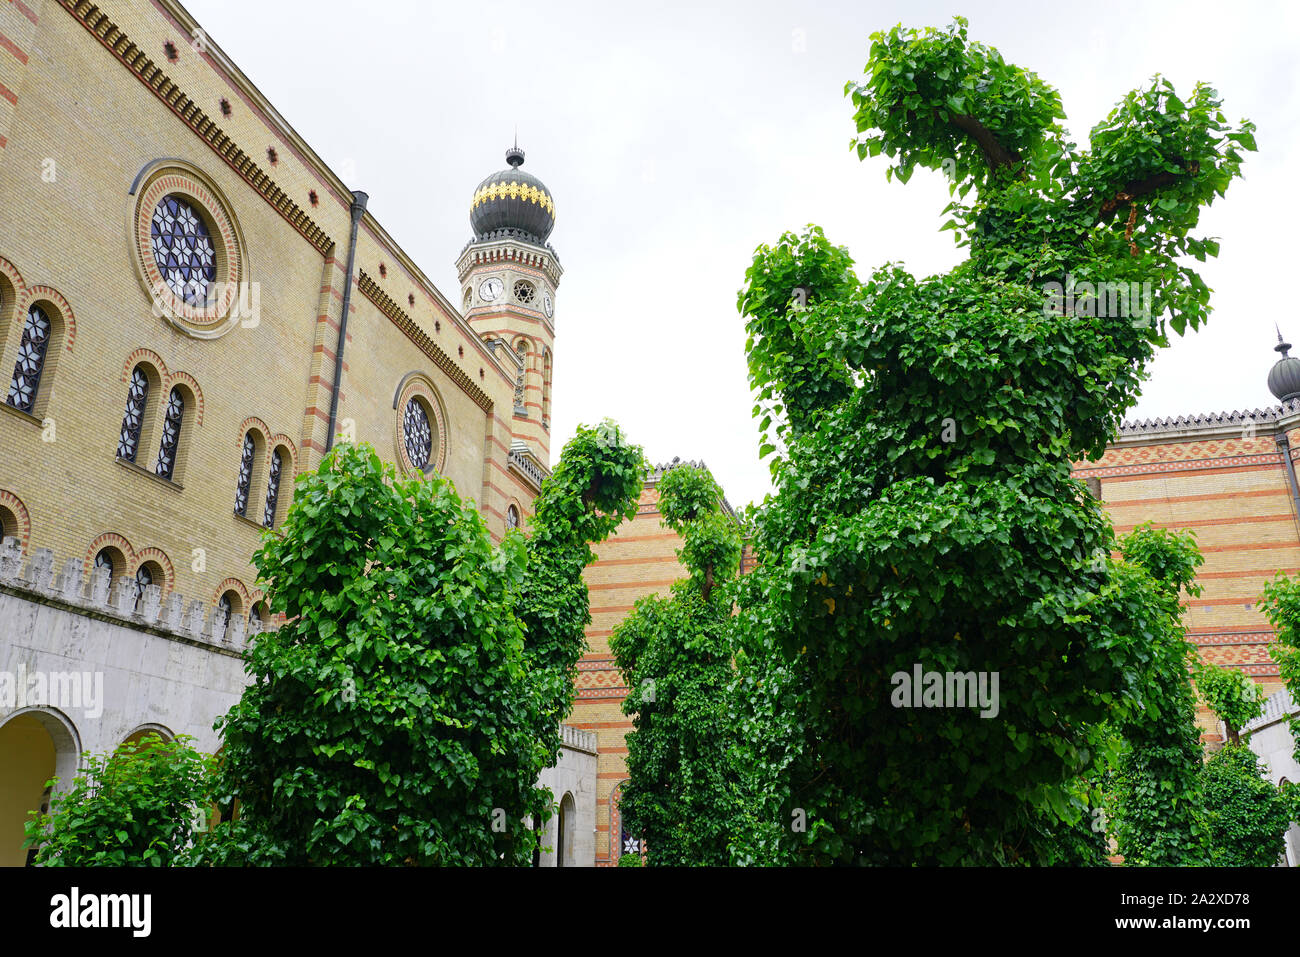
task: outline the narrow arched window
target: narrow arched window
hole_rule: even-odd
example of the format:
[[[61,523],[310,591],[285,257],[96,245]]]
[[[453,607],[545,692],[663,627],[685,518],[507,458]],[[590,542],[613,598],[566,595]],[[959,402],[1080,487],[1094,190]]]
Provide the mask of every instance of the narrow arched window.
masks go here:
[[[237,515],[246,516],[249,498],[254,460],[255,445],[254,434],[250,431],[245,435],[243,443],[234,511]]]
[[[173,388],[169,396],[158,460],[155,469],[157,475],[170,480],[174,474],[184,409],[184,400],[179,388]]]
[[[528,345],[526,339],[520,339],[515,346],[516,357],[519,369],[516,382],[514,403],[517,414],[524,414],[526,396],[525,379]]]
[[[143,367],[137,366],[133,371],[123,420],[117,453],[118,457],[135,463],[138,452],[149,388],[149,381]]]
[[[283,457],[280,449],[276,449],[272,455],[266,501],[263,520],[263,525],[268,528],[274,527],[283,463]]]
[[[33,305],[29,309],[23,328],[19,351],[6,401],[10,405],[22,411],[31,413],[35,407],[38,388],[52,332],[52,326],[49,318],[39,306]]]
[[[111,578],[116,577],[118,573],[113,553],[109,548],[103,548],[95,555],[94,562],[94,568],[107,568]]]
[[[513,504],[508,507],[506,524],[508,529],[518,529],[520,521],[520,517],[518,509]]]
[[[542,423],[544,428],[549,428],[551,411],[552,357],[548,348],[543,350],[543,384],[542,407]]]

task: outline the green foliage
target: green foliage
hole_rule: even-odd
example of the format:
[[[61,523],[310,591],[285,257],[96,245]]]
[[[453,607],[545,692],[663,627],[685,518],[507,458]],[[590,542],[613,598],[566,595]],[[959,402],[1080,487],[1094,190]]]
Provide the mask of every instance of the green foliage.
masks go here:
[[[640,854],[624,854],[619,857],[617,867],[640,867],[644,866]]]
[[[526,547],[526,570],[515,609],[528,635],[525,654],[528,667],[542,685],[544,698],[538,734],[551,741],[553,761],[559,751],[558,725],[572,707],[577,663],[586,649],[585,626],[590,623],[588,592],[582,573],[595,556],[588,544],[603,541],[624,521],[634,516],[646,465],[641,447],[630,444],[614,422],[607,420],[597,427],[579,426],[535,503]]]
[[[1285,850],[1285,833],[1294,814],[1288,798],[1263,777],[1260,760],[1245,744],[1229,744],[1212,755],[1204,768],[1206,817],[1211,836],[1210,865],[1236,867],[1248,866],[1267,867],[1275,864]]]
[[[1228,124],[1215,89],[1201,82],[1185,101],[1159,74],[1143,89],[1131,91],[1090,133],[1090,149],[1083,151],[1065,140],[1059,121],[1065,118],[1058,93],[1035,74],[1005,62],[996,50],[967,40],[967,21],[959,17],[947,30],[894,30],[873,35],[866,81],[845,85],[852,97],[859,136],[851,143],[862,159],[884,153],[896,161],[886,171],[906,183],[917,166],[944,172],[957,199],[945,209],[961,244],[972,247],[971,265],[984,274],[1013,282],[1078,281],[1151,281],[1155,287],[1154,316],[1168,314],[1174,331],[1195,328],[1209,316],[1209,287],[1181,260],[1218,255],[1218,242],[1188,235],[1198,224],[1200,211],[1241,174],[1242,152],[1255,150],[1253,123]],[[967,206],[963,201],[973,189],[977,198]]]
[[[778,491],[752,517],[757,567],[740,586],[736,653],[741,765],[762,767],[738,859],[771,862],[899,864],[1052,863],[1095,858],[1099,840],[1077,829],[1097,807],[1106,720],[1145,730],[1172,751],[1143,774],[1184,773],[1189,686],[1161,687],[1185,649],[1176,594],[1191,581],[1179,542],[1135,540],[1130,561],[1109,561],[1115,542],[1108,520],[1070,471],[1073,460],[1100,455],[1132,403],[1168,319],[1176,330],[1200,324],[1207,312],[1204,282],[1173,260],[1187,250],[1213,255],[1218,246],[1186,237],[1199,209],[1239,173],[1240,149],[1251,149],[1248,124],[1227,133],[1208,87],[1183,104],[1161,85],[1129,99],[1100,127],[1091,153],[1062,142],[1060,98],[1038,78],[966,39],[964,20],[948,30],[875,34],[865,83],[851,85],[863,157],[885,152],[904,181],[917,165],[948,172],[961,196],[947,210],[971,257],[948,274],[919,279],[889,264],[859,282],[848,254],[813,227],[758,248],[737,302],[746,324],[755,411]],[[925,670],[1000,676],[1000,710],[986,719],[974,708],[894,708],[891,677]],[[1045,282],[1151,282],[1151,322],[1089,296],[1054,301]],[[1166,150],[1153,138],[1169,123],[1179,134]],[[1180,812],[1188,781],[1172,785]]]
[[[1128,865],[1176,866],[1204,864],[1207,852],[1201,788],[1202,751],[1189,670],[1197,655],[1181,624],[1180,594],[1199,594],[1200,588],[1194,582],[1196,569],[1203,561],[1191,532],[1175,532],[1143,524],[1118,543],[1123,559],[1145,572],[1155,587],[1147,602],[1161,612],[1160,627],[1151,630],[1147,656],[1134,661],[1143,692],[1142,706],[1113,723],[1124,740],[1111,779],[1111,819],[1118,848]]]
[[[1261,715],[1263,709],[1264,697],[1262,688],[1242,672],[1213,665],[1209,663],[1200,663],[1194,672],[1197,689],[1204,704],[1225,723],[1230,744],[1237,744],[1240,728]]]
[[[1300,582],[1280,573],[1275,580],[1266,584],[1264,591],[1263,609],[1276,631],[1276,636],[1269,648],[1269,653],[1279,666],[1279,674],[1293,701],[1300,701]],[[1300,718],[1292,717],[1289,722],[1296,745],[1294,752],[1295,759],[1300,762]]]
[[[627,735],[629,781],[623,791],[621,811],[646,840],[648,863],[653,866],[722,865],[730,863],[729,840],[736,829],[739,803],[732,702],[728,691],[732,678],[733,600],[726,586],[738,571],[741,548],[740,528],[724,511],[721,489],[707,471],[687,464],[668,469],[659,482],[659,506],[666,523],[681,535],[683,543],[677,553],[690,576],[673,584],[670,597],[644,596],[611,636],[610,646],[630,691],[622,710],[633,717],[634,730]]]
[[[281,535],[268,538],[254,558],[274,608],[289,619],[277,632],[257,637],[245,662],[252,682],[226,718],[222,801],[241,800],[241,817],[206,844],[207,859],[216,863],[385,865],[522,864],[529,862],[537,841],[528,817],[547,818],[551,795],[534,782],[559,751],[558,725],[572,698],[571,672],[584,647],[582,627],[590,619],[580,575],[591,554],[585,536],[602,536],[634,507],[642,456],[611,426],[580,430],[539,495],[531,542],[513,531],[495,546],[476,506],[461,501],[450,481],[437,475],[401,480],[370,446],[337,445],[314,472],[300,477]]]
[[[187,851],[201,828],[213,782],[214,758],[193,749],[184,735],[166,742],[158,735],[147,735],[138,743],[123,743],[110,755],[84,755],[85,770],[78,774],[68,792],[53,796],[49,815],[32,811],[26,826],[27,846],[37,848],[36,864],[46,866],[168,866],[185,863]]]

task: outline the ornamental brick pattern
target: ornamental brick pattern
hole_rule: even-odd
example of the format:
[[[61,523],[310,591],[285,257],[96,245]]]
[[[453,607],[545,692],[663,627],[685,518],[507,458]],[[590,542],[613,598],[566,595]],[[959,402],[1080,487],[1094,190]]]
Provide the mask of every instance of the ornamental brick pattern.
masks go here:
[[[27,305],[48,302],[52,339],[32,415],[0,404],[0,482],[23,543],[92,559],[111,533],[133,575],[146,552],[167,556],[167,589],[218,598],[224,579],[239,580],[252,595],[270,458],[278,447],[286,457],[278,514],[291,502],[295,475],[315,467],[325,451],[341,316],[352,194],[214,43],[190,44],[197,23],[175,0],[153,3],[8,0],[0,5],[0,230],[0,371],[11,373]],[[369,213],[359,231],[337,426],[397,463],[393,401],[400,382],[414,370],[434,413],[439,470],[480,507],[494,536],[504,534],[506,507],[515,503],[525,528],[537,488],[508,464],[516,364],[490,347]],[[217,249],[217,279],[228,299],[245,280],[261,290],[258,321],[231,321],[228,300],[210,314],[178,301],[156,308],[149,224],[158,199],[175,192],[200,212]],[[136,464],[119,463],[115,455],[132,371],[139,362],[153,369]],[[174,481],[153,475],[167,397],[173,385],[188,390]],[[245,517],[234,514],[244,433],[252,428],[260,437]],[[168,40],[176,44],[174,62],[161,54]],[[534,448],[545,470],[545,446]]]
[[[1281,687],[1277,666],[1267,652],[1275,634],[1260,607],[1263,585],[1278,573],[1300,573],[1300,524],[1286,472],[1294,467],[1277,443],[1279,434],[1294,434],[1295,409],[1289,408],[1143,423],[1126,423],[1120,437],[1098,461],[1076,463],[1075,474],[1080,478],[1099,479],[1104,506],[1120,535],[1148,521],[1165,528],[1192,530],[1205,559],[1197,578],[1203,594],[1186,600],[1184,621],[1204,660],[1249,674],[1270,694]],[[1218,722],[1203,708],[1197,717],[1206,740],[1219,741]]]

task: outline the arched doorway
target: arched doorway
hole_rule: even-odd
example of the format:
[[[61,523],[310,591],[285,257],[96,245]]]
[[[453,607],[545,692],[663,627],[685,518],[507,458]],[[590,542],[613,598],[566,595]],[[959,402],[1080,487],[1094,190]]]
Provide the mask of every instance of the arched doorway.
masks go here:
[[[23,866],[28,861],[28,852],[23,848],[28,811],[47,809],[50,796],[47,781],[57,776],[62,786],[67,786],[76,772],[80,750],[75,728],[60,714],[48,709],[22,709],[0,722],[0,767],[5,771],[0,777],[0,866]]]
[[[574,799],[571,793],[566,793],[560,804],[558,819],[558,829],[556,849],[556,867],[575,866],[573,847],[573,828],[575,824],[576,810]]]

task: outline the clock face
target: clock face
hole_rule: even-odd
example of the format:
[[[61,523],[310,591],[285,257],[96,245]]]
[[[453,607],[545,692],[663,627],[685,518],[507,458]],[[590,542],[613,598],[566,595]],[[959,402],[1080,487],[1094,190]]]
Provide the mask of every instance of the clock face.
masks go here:
[[[553,303],[550,295],[546,293],[543,297],[543,308],[546,316],[550,319],[553,315]]]
[[[484,280],[479,287],[479,294],[480,298],[487,302],[495,301],[502,294],[504,287],[504,282],[499,278],[494,277]]]

